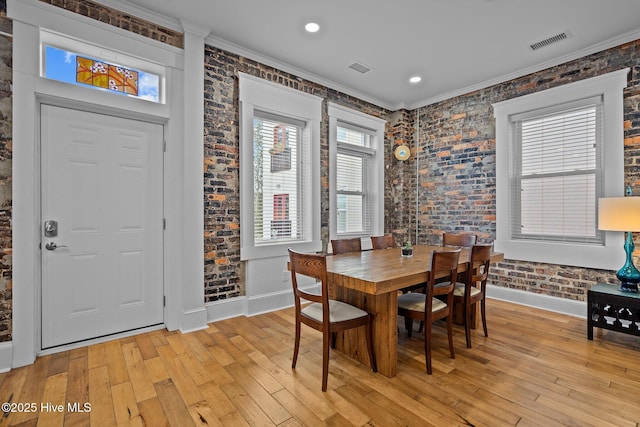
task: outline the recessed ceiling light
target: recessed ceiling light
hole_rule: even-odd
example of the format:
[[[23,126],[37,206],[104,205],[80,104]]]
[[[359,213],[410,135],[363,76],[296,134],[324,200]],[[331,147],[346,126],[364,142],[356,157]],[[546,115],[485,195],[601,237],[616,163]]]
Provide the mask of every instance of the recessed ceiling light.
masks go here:
[[[423,79],[419,76],[411,76],[409,80],[410,83],[418,83]]]
[[[318,32],[320,28],[319,24],[312,22],[305,24],[305,30],[312,33]]]

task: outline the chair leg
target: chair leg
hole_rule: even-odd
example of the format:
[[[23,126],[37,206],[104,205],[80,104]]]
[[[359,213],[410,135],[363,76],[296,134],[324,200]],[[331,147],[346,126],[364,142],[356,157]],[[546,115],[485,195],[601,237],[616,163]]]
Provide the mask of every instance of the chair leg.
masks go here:
[[[300,341],[301,323],[296,317],[295,335],[294,352],[292,362],[292,369],[295,369],[297,361],[299,349]]]
[[[410,338],[412,335],[413,319],[407,316],[405,316],[405,327],[407,332],[407,336]]]
[[[452,331],[453,327],[452,328],[453,322],[453,312],[451,308],[452,307],[449,307],[450,311],[448,316],[447,319],[447,331],[449,344],[450,356],[453,359],[455,359],[453,343]]]
[[[427,374],[432,375],[431,352],[432,326],[430,322],[428,325],[426,321],[424,326],[425,334],[424,332],[425,346],[425,354],[426,368]]]
[[[485,337],[488,337],[488,334],[486,322],[486,312],[485,301],[484,297],[481,301],[481,315],[484,332]]]
[[[371,323],[371,314],[369,317],[369,322],[365,325],[366,329],[366,335],[368,354],[369,352],[370,365],[373,372],[377,372],[377,366],[373,344],[373,329]]]
[[[466,344],[467,348],[471,348],[471,330],[470,332],[471,326],[471,310],[472,306],[475,310],[475,304],[471,304],[469,307],[465,302],[463,307],[464,311],[464,326],[465,330]]]
[[[329,354],[330,344],[330,333],[325,331],[323,334],[323,368],[322,377],[322,392],[326,392],[327,388],[328,376]]]
[[[424,329],[424,321],[420,321],[419,327],[418,329],[418,333],[422,333]]]
[[[331,348],[334,349],[336,348],[337,333],[336,332],[332,332],[331,335]]]

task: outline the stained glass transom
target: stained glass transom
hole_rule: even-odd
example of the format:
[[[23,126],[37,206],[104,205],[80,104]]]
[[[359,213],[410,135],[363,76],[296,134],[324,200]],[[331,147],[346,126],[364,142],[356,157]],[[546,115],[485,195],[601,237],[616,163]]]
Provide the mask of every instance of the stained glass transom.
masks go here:
[[[85,84],[133,95],[138,97],[138,86],[139,72],[123,67],[84,57],[76,56],[76,81]]]

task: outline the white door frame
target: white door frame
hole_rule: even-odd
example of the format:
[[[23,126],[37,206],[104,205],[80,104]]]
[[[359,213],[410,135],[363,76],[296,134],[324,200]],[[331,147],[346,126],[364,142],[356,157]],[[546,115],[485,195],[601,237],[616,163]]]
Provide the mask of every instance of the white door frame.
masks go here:
[[[206,311],[204,307],[203,204],[202,175],[188,172],[202,170],[203,159],[202,136],[203,118],[185,114],[185,100],[192,104],[197,99],[203,100],[203,79],[185,79],[184,75],[193,76],[196,72],[205,73],[201,62],[188,61],[184,58],[204,53],[205,30],[194,34],[181,50],[35,0],[8,0],[7,13],[13,21],[13,149],[12,175],[13,207],[12,223],[13,243],[13,288],[12,367],[32,364],[40,350],[39,337],[40,306],[38,302],[40,282],[40,201],[39,104],[43,102],[140,119],[164,124],[167,147],[164,162],[164,210],[168,225],[164,237],[164,276],[167,301],[164,316],[167,329],[187,331],[206,327]],[[166,66],[166,103],[158,104],[40,78],[40,29],[45,29],[106,48],[151,61]]]

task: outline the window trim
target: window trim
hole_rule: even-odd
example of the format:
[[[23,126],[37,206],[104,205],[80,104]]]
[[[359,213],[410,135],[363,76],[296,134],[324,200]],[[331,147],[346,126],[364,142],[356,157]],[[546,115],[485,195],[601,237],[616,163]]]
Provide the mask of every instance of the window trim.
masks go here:
[[[329,239],[359,237],[384,234],[384,227],[384,132],[386,121],[382,119],[333,103],[328,103],[329,129],[329,205],[330,212],[329,225]],[[344,149],[358,153],[372,154],[370,168],[376,175],[370,182],[373,186],[370,192],[374,198],[372,206],[371,233],[349,233],[337,234],[337,190],[336,186],[337,178],[336,170],[338,149],[337,134],[338,123],[350,125],[371,131],[371,147],[349,147]]]
[[[506,259],[520,260],[601,269],[617,269],[622,261],[623,232],[605,232],[605,245],[593,245],[574,243],[523,241],[511,239],[510,209],[512,193],[509,177],[509,165],[512,154],[509,137],[512,115],[525,113],[594,96],[603,96],[603,181],[602,185],[603,197],[622,196],[624,191],[623,90],[626,86],[629,68],[617,71],[493,104],[496,127],[496,236],[495,247],[497,251],[504,252]]]
[[[239,73],[240,124],[239,128],[240,152],[240,254],[241,260],[287,256],[287,248],[310,252],[320,250],[322,245],[320,233],[320,124],[322,113],[322,98],[296,90],[243,73]],[[311,164],[308,179],[309,196],[304,199],[305,206],[303,210],[308,216],[304,222],[303,241],[289,241],[267,245],[254,245],[253,144],[253,123],[256,110],[262,113],[269,113],[305,122],[303,141],[308,141],[310,148],[309,156]]]

